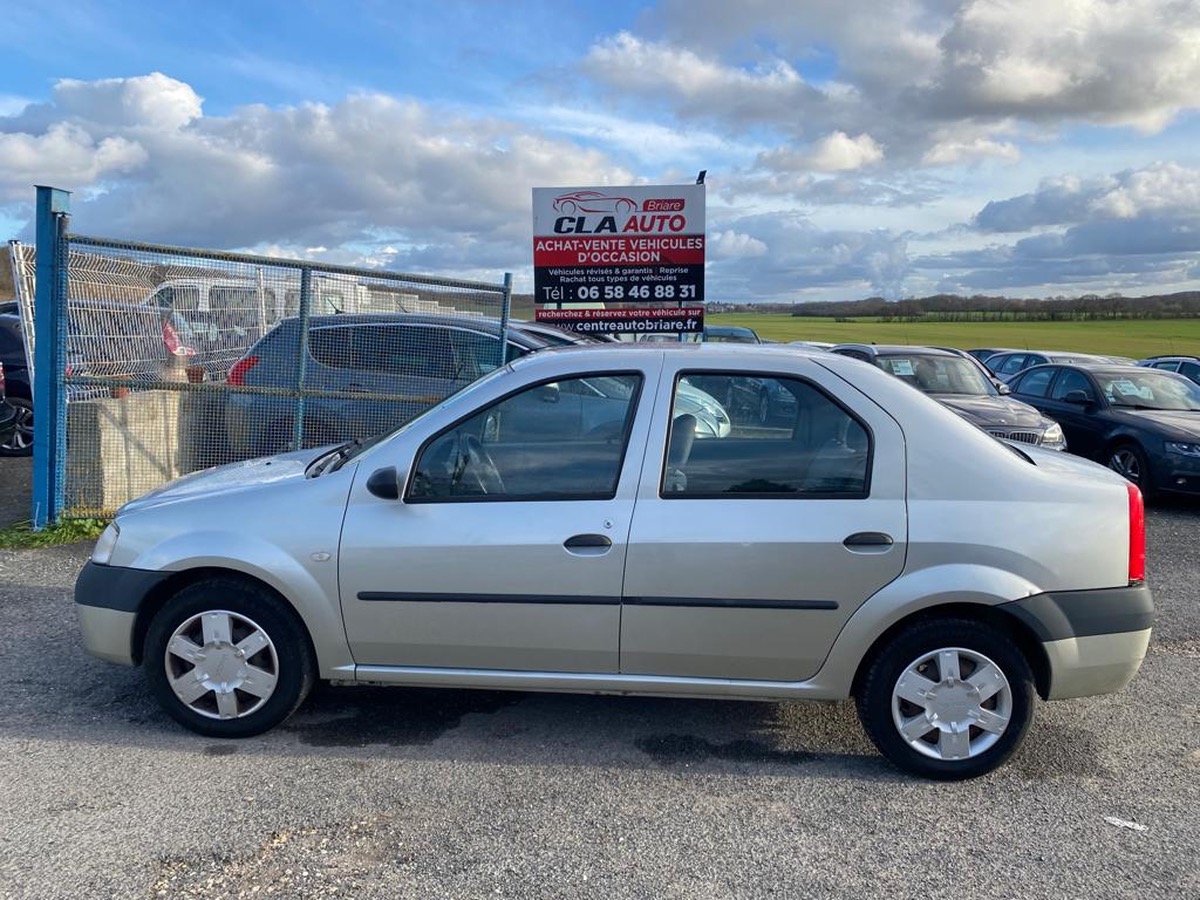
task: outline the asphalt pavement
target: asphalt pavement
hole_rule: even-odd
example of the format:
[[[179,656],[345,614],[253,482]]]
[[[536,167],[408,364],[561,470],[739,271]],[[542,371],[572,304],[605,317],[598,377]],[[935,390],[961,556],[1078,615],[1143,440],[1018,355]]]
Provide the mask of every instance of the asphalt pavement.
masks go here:
[[[12,458],[0,457],[0,530],[15,523],[30,520],[32,516],[31,509],[32,478],[32,457]]]
[[[1024,747],[1003,769],[976,781],[942,785],[902,776],[868,744],[849,705],[730,702],[438,690],[321,688],[288,724],[259,738],[224,743],[187,733],[157,710],[138,671],[102,663],[83,653],[71,605],[71,585],[91,549],[86,545],[0,553],[0,898],[436,898],[963,898],[1190,898],[1200,893],[1200,504],[1176,504],[1149,513],[1149,576],[1160,612],[1150,653],[1132,686],[1117,695],[1040,705]]]

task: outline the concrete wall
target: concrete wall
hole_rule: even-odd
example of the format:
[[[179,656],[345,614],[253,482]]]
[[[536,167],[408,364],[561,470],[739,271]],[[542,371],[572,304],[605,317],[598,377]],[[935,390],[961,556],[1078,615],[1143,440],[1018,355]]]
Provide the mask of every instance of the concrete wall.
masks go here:
[[[69,516],[106,515],[115,512],[122,504],[179,476],[225,460],[225,446],[222,397],[215,392],[180,390],[135,391],[119,399],[107,397],[70,403],[67,409],[67,458],[64,513]]]

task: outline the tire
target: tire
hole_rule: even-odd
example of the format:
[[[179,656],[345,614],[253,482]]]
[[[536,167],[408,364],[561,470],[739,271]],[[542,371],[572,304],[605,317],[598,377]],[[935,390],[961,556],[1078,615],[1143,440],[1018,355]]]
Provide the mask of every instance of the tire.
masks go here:
[[[17,410],[17,426],[12,438],[0,445],[0,457],[29,457],[33,452],[33,409],[31,401],[21,397],[9,396],[6,401]]]
[[[1108,467],[1139,487],[1144,499],[1149,499],[1155,494],[1155,490],[1147,456],[1140,446],[1131,442],[1123,442],[1109,449],[1105,462]]]
[[[949,781],[979,777],[997,768],[1015,752],[1028,730],[1033,715],[1034,685],[1029,663],[1010,637],[995,627],[968,619],[940,619],[915,623],[888,641],[869,662],[856,697],[859,718],[868,736],[883,755],[898,768],[923,777]]]
[[[192,731],[209,737],[242,738],[260,734],[283,722],[301,705],[315,681],[315,658],[302,623],[290,608],[263,588],[235,578],[215,577],[186,587],[168,601],[153,619],[146,634],[142,664],[152,692],[167,714]]]

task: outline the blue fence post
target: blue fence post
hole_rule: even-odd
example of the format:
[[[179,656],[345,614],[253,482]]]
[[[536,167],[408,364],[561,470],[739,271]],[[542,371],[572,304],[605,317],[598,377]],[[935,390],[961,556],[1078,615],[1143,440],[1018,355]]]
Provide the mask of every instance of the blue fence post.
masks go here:
[[[293,437],[293,449],[301,449],[303,439],[305,410],[305,395],[304,391],[309,343],[309,331],[312,302],[312,268],[305,266],[301,271],[299,310],[300,339],[298,348],[299,356],[297,365],[296,386],[297,395],[294,406]]]
[[[36,531],[57,520],[63,505],[63,484],[65,469],[65,434],[66,400],[63,382],[64,373],[65,309],[67,258],[66,233],[69,220],[69,191],[38,185],[36,189],[36,260],[34,384],[34,462],[31,518]]]
[[[505,366],[507,354],[507,340],[510,315],[513,277],[511,273],[505,273],[501,315],[500,320],[500,347],[498,367]]]

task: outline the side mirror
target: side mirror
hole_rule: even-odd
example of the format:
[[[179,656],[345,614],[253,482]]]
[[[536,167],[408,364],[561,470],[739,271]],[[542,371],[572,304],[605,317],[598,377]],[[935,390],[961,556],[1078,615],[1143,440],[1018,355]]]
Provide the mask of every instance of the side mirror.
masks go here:
[[[1094,402],[1084,390],[1070,390],[1063,398],[1064,402],[1082,406],[1086,409],[1092,406]]]
[[[998,392],[1001,395],[1008,395],[1012,393],[1012,388],[1006,383],[997,381],[994,382]]]
[[[538,397],[542,402],[551,404],[558,403],[560,398],[560,390],[557,383],[542,385],[538,390]]]
[[[366,485],[369,492],[373,495],[382,499],[393,500],[399,499],[400,492],[399,487],[398,473],[395,467],[390,466],[378,469],[369,476]]]

